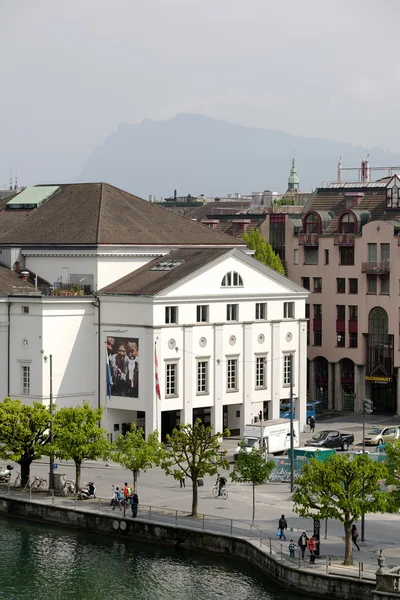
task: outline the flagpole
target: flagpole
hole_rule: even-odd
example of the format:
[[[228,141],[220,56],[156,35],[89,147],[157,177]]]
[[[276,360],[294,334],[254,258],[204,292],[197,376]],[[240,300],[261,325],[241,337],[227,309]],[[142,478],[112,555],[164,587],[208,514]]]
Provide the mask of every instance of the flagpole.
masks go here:
[[[159,400],[161,400],[160,388],[158,374],[158,365],[157,348],[157,344],[158,336],[155,341],[154,352],[155,374],[155,383],[156,401],[155,405],[156,417],[156,429],[158,432],[160,436],[161,434],[158,427],[159,421],[158,399]]]
[[[109,387],[109,383],[108,379],[109,375],[109,371],[107,371],[107,369],[109,370],[109,365],[107,349],[107,339],[105,342],[106,369],[106,388],[105,407],[105,421],[106,437],[107,441],[109,439],[108,424],[108,404],[107,399],[108,401]]]

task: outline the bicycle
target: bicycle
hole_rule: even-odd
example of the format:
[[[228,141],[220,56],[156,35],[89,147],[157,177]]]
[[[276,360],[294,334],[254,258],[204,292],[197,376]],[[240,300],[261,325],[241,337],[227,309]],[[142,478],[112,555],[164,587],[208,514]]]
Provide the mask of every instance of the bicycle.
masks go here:
[[[29,486],[31,490],[34,489],[46,489],[47,487],[47,480],[38,476],[35,476]]]
[[[26,490],[31,488],[31,480],[29,476],[24,486],[21,485],[21,473],[17,474],[16,478],[13,484],[13,487],[19,487],[22,489]]]
[[[216,484],[212,489],[212,491],[213,497],[217,498],[218,497],[222,497],[225,501],[228,497],[228,493],[225,487],[223,486],[220,491],[220,493],[218,496],[218,487]]]

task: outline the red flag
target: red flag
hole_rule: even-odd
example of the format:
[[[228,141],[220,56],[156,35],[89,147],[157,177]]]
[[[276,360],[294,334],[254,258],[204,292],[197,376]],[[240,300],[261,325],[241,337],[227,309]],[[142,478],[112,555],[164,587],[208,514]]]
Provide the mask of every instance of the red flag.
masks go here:
[[[161,400],[160,387],[158,375],[158,362],[156,348],[156,344],[155,346],[155,387],[156,395],[159,400]]]

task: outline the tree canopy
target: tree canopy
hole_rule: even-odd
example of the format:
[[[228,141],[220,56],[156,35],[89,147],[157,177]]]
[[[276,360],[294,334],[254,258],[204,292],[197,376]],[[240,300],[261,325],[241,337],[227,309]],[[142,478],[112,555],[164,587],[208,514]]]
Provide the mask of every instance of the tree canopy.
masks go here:
[[[25,485],[30,474],[31,463],[46,454],[46,446],[49,442],[50,412],[46,407],[36,401],[31,405],[23,404],[21,400],[13,400],[7,397],[0,404],[0,457],[5,460],[11,460],[18,463],[21,468],[21,485]]]
[[[265,455],[262,449],[253,448],[251,452],[247,452],[246,447],[242,441],[241,447],[232,472],[231,475],[232,480],[239,483],[252,483],[252,489],[253,502],[252,513],[252,518],[253,524],[255,517],[255,487],[264,483],[269,477],[275,466],[273,461],[265,459]]]
[[[254,229],[249,232],[247,232],[243,235],[243,239],[246,243],[249,249],[255,250],[253,257],[283,275],[285,274],[284,268],[278,255],[273,250],[271,245],[267,243],[267,242],[258,229]]]
[[[100,458],[106,459],[110,452],[110,445],[106,438],[106,431],[99,427],[103,409],[92,409],[86,401],[82,406],[70,407],[61,408],[54,416],[53,425],[53,442],[50,447],[55,456],[62,460],[73,460],[76,468],[76,491],[80,486],[81,466],[84,461],[89,460],[96,460]]]
[[[356,455],[352,458],[347,454],[335,454],[325,461],[313,459],[302,468],[301,474],[296,481],[296,489],[293,495],[294,511],[302,517],[313,517],[318,519],[331,518],[339,520],[344,525],[345,539],[345,564],[352,564],[352,550],[351,527],[363,514],[388,512],[392,510],[392,501],[389,493],[381,490],[379,482],[386,479],[388,475],[388,470],[385,464],[373,461],[368,455]]]
[[[164,450],[161,466],[167,474],[173,474],[174,478],[178,480],[182,477],[182,473],[192,481],[193,494],[192,499],[192,516],[197,516],[198,500],[198,480],[206,475],[216,475],[219,468],[229,469],[229,464],[226,458],[226,451],[221,451],[220,438],[230,436],[229,430],[225,430],[223,434],[219,433],[213,433],[213,427],[204,425],[199,418],[194,424],[181,424],[173,430],[172,435],[167,435],[167,443],[169,447]]]
[[[398,508],[400,508],[400,486],[399,482],[400,476],[400,440],[397,440],[392,443],[386,446],[386,452],[388,459],[388,467],[389,475],[387,479],[387,484],[392,487],[392,497],[393,501]]]
[[[133,473],[133,489],[137,492],[137,479],[140,471],[146,471],[154,465],[159,463],[162,444],[158,441],[158,432],[155,431],[149,434],[147,441],[144,437],[144,432],[142,428],[137,428],[135,423],[132,423],[129,431],[124,435],[120,434],[117,438],[113,455],[114,460]]]

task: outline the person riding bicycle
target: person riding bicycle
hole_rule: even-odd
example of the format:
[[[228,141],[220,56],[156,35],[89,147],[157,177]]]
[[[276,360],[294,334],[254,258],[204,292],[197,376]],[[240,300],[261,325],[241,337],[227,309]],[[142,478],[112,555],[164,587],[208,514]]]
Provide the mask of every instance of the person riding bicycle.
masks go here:
[[[227,481],[225,477],[223,476],[218,475],[217,483],[218,489],[218,496],[221,496],[221,493],[224,488],[225,488]]]

